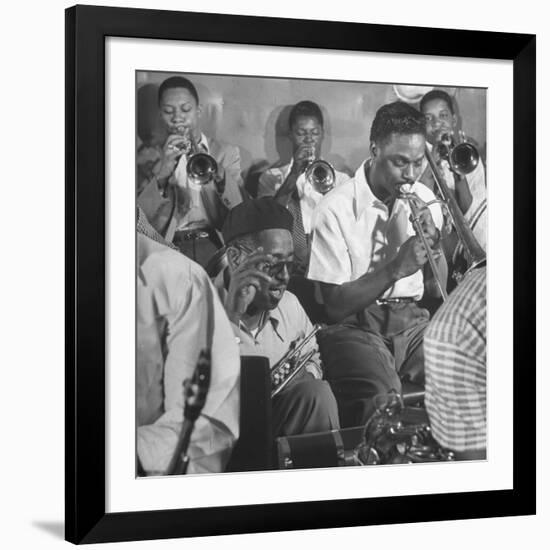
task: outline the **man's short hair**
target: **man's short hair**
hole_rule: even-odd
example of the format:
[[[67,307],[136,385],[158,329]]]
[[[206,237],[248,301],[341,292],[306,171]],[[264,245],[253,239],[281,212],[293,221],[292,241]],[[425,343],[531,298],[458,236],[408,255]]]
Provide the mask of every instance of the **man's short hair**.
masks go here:
[[[429,101],[436,100],[442,100],[446,102],[450,111],[454,116],[454,108],[453,101],[450,95],[446,92],[442,90],[436,89],[425,94],[422,98],[420,102],[420,111],[423,111],[424,107]]]
[[[426,137],[426,123],[424,115],[410,105],[401,101],[397,101],[392,103],[384,105],[378,109],[371,127],[370,138],[371,142],[379,145],[389,140],[392,134],[403,134],[407,135],[420,134]]]
[[[318,104],[312,101],[305,100],[294,105],[291,110],[289,116],[289,127],[291,130],[294,125],[299,117],[309,117],[316,118],[322,127],[324,123],[322,112]]]
[[[175,76],[167,79],[163,81],[159,88],[158,95],[158,103],[160,104],[162,100],[163,95],[168,89],[179,88],[183,88],[188,90],[191,95],[195,98],[198,105],[199,101],[199,97],[196,88],[192,82],[186,78],[182,76]]]

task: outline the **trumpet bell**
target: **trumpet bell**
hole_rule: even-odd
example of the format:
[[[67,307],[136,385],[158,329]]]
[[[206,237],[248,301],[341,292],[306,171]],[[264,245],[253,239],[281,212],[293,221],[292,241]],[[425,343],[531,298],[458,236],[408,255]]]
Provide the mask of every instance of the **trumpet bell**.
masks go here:
[[[327,162],[323,160],[314,160],[308,167],[305,174],[306,178],[317,192],[324,195],[330,191],[335,186],[335,172],[332,166]]]
[[[479,153],[475,147],[469,143],[465,142],[459,144],[452,148],[449,155],[449,164],[454,171],[464,176],[474,171],[477,166],[478,166],[480,158]]]
[[[217,164],[214,158],[206,153],[194,153],[189,159],[187,163],[187,173],[193,180],[202,185],[211,181],[217,173]]]

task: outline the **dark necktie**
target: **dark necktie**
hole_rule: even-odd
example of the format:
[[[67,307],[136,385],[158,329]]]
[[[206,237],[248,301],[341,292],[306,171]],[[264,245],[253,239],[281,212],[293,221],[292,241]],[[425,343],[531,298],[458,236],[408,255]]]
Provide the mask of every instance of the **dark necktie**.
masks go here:
[[[309,252],[308,239],[305,233],[299,199],[298,199],[294,193],[287,206],[287,208],[293,216],[294,220],[293,228],[294,252],[296,263],[296,274],[304,274],[307,268],[307,264]]]

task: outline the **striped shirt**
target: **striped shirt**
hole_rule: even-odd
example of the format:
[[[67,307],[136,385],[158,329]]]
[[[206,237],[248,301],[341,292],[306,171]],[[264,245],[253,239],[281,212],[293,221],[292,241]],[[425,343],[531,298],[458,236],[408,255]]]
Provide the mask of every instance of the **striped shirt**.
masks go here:
[[[441,445],[456,451],[468,451],[486,449],[486,268],[482,267],[470,272],[434,316],[424,335],[426,390],[425,400],[434,436]]]

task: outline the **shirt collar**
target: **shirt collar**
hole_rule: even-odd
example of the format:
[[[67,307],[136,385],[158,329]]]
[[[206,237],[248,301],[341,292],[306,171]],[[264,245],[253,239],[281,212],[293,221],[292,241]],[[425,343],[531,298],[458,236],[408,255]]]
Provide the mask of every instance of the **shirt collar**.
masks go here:
[[[197,146],[202,146],[208,154],[209,152],[209,145],[208,140],[204,133],[201,132],[201,136],[197,144]]]
[[[269,310],[262,318],[260,326],[256,336],[259,336],[269,321],[275,333],[280,340],[284,342],[284,338],[279,329],[279,326],[281,326],[282,318],[280,310],[280,306],[279,305],[272,310]],[[241,327],[245,329],[248,332],[250,332],[248,328],[241,321]]]
[[[377,207],[381,206],[387,209],[387,207],[374,195],[366,178],[365,173],[365,168],[371,160],[367,158],[359,167],[355,173],[354,180],[354,212],[356,220],[358,220],[364,211],[369,207],[377,206]]]

